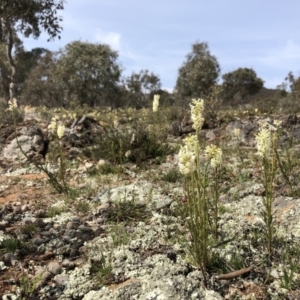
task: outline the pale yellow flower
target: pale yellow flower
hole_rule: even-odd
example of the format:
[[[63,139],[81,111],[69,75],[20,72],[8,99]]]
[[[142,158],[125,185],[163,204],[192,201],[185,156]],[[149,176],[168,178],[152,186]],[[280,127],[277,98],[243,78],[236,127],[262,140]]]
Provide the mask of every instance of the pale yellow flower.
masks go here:
[[[258,155],[262,157],[266,157],[270,152],[271,146],[271,131],[267,128],[264,126],[262,126],[256,136],[256,141],[257,145]]]
[[[179,163],[178,161],[179,168],[179,171],[184,175],[188,175],[195,171],[196,167],[196,163],[195,160],[196,158],[195,153],[190,151],[187,145],[183,146],[182,146],[178,154]]]
[[[125,157],[128,158],[129,158],[131,154],[131,150],[127,150],[125,153]]]
[[[186,145],[188,147],[189,151],[194,152],[196,155],[197,151],[197,148],[199,143],[198,138],[196,134],[192,135],[191,135],[187,137],[183,140],[184,145]]]
[[[191,112],[191,116],[193,123],[193,128],[196,130],[201,130],[202,126],[204,122],[203,114],[204,108],[204,100],[202,99],[192,99],[192,104],[190,104]]]
[[[58,116],[53,116],[55,117],[52,117],[50,124],[48,126],[48,130],[53,134],[55,134],[56,133],[58,124],[59,118]]]
[[[133,144],[135,141],[136,140],[135,133],[133,133],[131,139],[130,144]]]
[[[11,98],[8,102],[9,107],[8,110],[11,111],[12,111],[18,108],[17,100],[14,98],[12,100]]]
[[[282,122],[281,120],[275,120],[274,119],[273,124],[278,128],[281,126]]]
[[[160,95],[156,94],[155,96],[154,94],[153,107],[153,112],[157,112],[158,111],[159,103]]]
[[[236,139],[240,139],[240,128],[234,128],[233,132],[234,136]]]
[[[206,155],[209,157],[211,166],[214,167],[215,167],[219,166],[222,162],[222,149],[217,147],[216,145],[208,145],[205,150]]]
[[[65,131],[65,126],[60,124],[59,126],[58,124],[57,131],[57,135],[60,140],[64,135]]]

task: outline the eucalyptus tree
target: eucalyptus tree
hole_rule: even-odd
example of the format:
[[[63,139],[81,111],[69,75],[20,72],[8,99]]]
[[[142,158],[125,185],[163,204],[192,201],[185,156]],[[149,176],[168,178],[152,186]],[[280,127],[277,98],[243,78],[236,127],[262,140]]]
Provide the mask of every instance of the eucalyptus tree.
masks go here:
[[[122,69],[118,62],[118,53],[111,49],[109,45],[103,44],[75,41],[68,44],[59,51],[55,71],[55,75],[57,82],[64,86],[65,93],[65,97],[68,101],[72,101],[81,105],[86,104],[90,106],[101,105],[108,105],[115,106],[120,96],[120,89],[118,85]]]
[[[60,34],[62,29],[60,25],[62,18],[58,15],[58,11],[64,9],[64,0],[0,0],[0,42],[6,46],[6,56],[11,70],[9,90],[10,99],[15,97],[17,81],[17,69],[13,55],[13,48],[16,43],[16,38],[18,34],[20,34],[27,38],[31,36],[34,38],[38,38],[43,30],[47,32],[50,41],[57,37],[60,38]]]
[[[153,72],[149,72],[149,70],[140,70],[139,73],[132,72],[130,76],[125,79],[123,83],[127,92],[127,98],[126,103],[131,106],[135,106],[138,108],[144,107],[149,105],[150,100],[152,103],[153,94],[161,89],[161,82],[159,76],[154,74]]]
[[[234,96],[239,95],[242,102],[249,96],[255,94],[260,91],[263,87],[264,81],[260,78],[259,78],[254,70],[250,68],[238,68],[237,70],[227,73],[222,76],[223,80],[222,87],[222,95],[225,101],[229,101],[233,100]]]
[[[207,43],[201,42],[203,43],[196,43],[192,45],[192,51],[186,55],[186,60],[180,68],[179,70],[175,88],[178,96],[182,98],[196,98],[208,96],[211,92],[216,83],[220,73],[220,67],[216,57],[211,54]]]

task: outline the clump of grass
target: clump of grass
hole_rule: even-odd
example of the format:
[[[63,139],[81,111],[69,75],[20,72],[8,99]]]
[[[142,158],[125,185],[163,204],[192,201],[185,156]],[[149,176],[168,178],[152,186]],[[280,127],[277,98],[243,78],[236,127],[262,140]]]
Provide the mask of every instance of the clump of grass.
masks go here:
[[[104,163],[104,164],[99,166],[93,171],[94,175],[103,174],[101,175],[115,174],[119,174],[123,171],[123,167],[118,165],[117,166],[109,163]]]
[[[298,277],[295,273],[299,273],[300,269],[299,263],[300,261],[300,247],[299,242],[291,241],[293,242],[282,242],[281,244],[280,255],[278,263],[282,266],[281,273],[279,280],[280,286],[285,289],[290,290],[298,289],[300,283]]]
[[[1,246],[0,248],[0,252],[9,253],[15,253],[19,251],[21,253],[22,253],[26,252],[27,246],[26,244],[14,238],[10,238],[3,241]]]
[[[181,174],[177,168],[174,168],[170,170],[166,173],[164,174],[159,178],[163,181],[170,182],[170,183],[174,183],[182,180],[183,179],[183,175]]]
[[[24,274],[20,277],[19,282],[19,284],[21,296],[21,300],[32,299],[33,299],[34,293],[36,291],[37,285],[41,280],[42,278],[42,274],[41,274],[33,279],[30,279],[28,275],[29,274]]]
[[[2,242],[2,247],[1,247],[3,251],[4,252],[9,253],[13,253],[17,250],[19,246],[19,241],[14,238],[10,238],[5,240]]]
[[[36,233],[40,231],[40,228],[36,225],[33,223],[28,223],[24,225],[20,228],[20,232],[29,236],[33,236]]]
[[[57,216],[55,215],[59,215],[66,210],[65,209],[65,208],[58,206],[53,206],[49,208],[46,214],[47,216],[48,217],[52,217],[50,218]]]
[[[173,152],[172,148],[165,142],[167,135],[163,130],[154,130],[149,124],[145,124],[140,121],[137,121],[132,124],[132,129],[122,129],[111,127],[107,129],[103,136],[99,140],[96,147],[90,150],[92,157],[96,160],[105,159],[114,164],[121,164],[127,161],[135,163],[139,165],[144,161],[158,157],[165,156]]]
[[[150,211],[147,208],[147,204],[137,203],[134,198],[127,200],[125,196],[125,199],[120,200],[113,203],[112,204],[107,210],[107,219],[109,222],[113,222],[117,223],[122,222],[129,223],[142,221],[144,222],[148,220],[151,215]]]
[[[110,235],[112,238],[114,247],[117,247],[123,245],[128,245],[130,241],[130,235],[127,230],[123,225],[115,225],[117,226],[112,226],[110,230]]]
[[[77,201],[74,205],[75,209],[78,213],[84,214],[82,215],[87,215],[89,213],[90,209],[90,205],[89,203],[85,201],[79,201],[81,200]]]
[[[101,259],[98,261],[92,261],[91,268],[91,276],[95,278],[98,282],[100,287],[114,282],[114,276],[112,272],[112,266],[110,262],[108,262],[106,258],[102,255]]]

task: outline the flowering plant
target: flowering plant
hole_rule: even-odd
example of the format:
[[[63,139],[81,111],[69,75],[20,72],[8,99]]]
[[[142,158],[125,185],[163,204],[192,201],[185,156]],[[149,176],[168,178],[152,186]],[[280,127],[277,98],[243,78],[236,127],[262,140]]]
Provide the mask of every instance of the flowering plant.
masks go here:
[[[218,203],[219,197],[218,188],[219,167],[222,162],[222,150],[214,145],[207,146],[203,152],[201,149],[198,136],[204,121],[203,113],[204,107],[204,101],[201,99],[193,99],[191,106],[191,115],[193,122],[193,127],[197,132],[185,138],[178,154],[178,162],[179,170],[185,177],[185,190],[188,201],[187,208],[188,212],[187,225],[192,237],[192,241],[190,247],[190,252],[193,259],[200,268],[204,279],[204,285],[207,285],[206,273],[206,269],[209,259],[208,250],[208,245],[209,225],[215,234],[216,239],[218,236],[218,226],[217,222],[218,216]],[[211,187],[213,201],[209,201],[209,187]],[[213,180],[209,182],[208,178],[212,172]],[[214,212],[211,217],[210,212]],[[213,219],[212,223],[210,219]]]

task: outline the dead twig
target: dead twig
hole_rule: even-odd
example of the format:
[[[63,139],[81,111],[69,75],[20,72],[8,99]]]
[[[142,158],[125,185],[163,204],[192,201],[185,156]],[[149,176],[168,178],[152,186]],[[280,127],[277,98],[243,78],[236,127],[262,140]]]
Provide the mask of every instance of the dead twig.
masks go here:
[[[252,267],[247,267],[249,268],[245,268],[235,271],[225,274],[221,274],[221,275],[215,277],[216,279],[221,280],[227,280],[231,279],[236,278],[249,272],[254,268]]]

